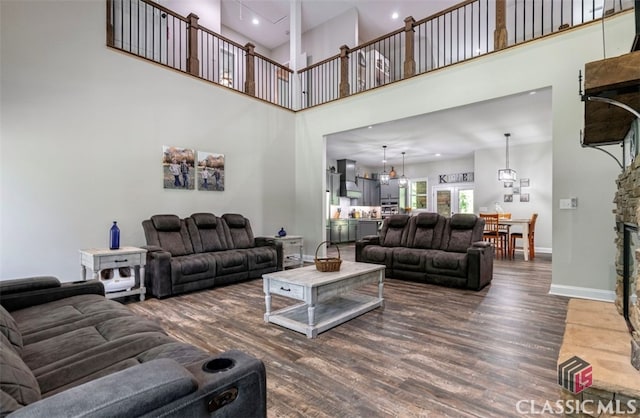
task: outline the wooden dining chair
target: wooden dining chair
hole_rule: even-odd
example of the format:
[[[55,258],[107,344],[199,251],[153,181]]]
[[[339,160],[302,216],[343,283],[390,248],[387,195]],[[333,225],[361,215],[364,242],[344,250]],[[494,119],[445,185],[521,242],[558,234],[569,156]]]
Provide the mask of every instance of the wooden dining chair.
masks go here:
[[[538,215],[538,213],[534,213],[531,218],[529,225],[528,238],[527,236],[529,247],[529,260],[533,260],[535,257],[535,226]],[[514,258],[515,254],[516,244],[516,239],[523,239],[523,235],[522,232],[515,232],[510,234],[510,257]]]
[[[505,256],[512,258],[510,248],[510,233],[511,225],[499,224],[499,233],[501,237],[504,247]],[[499,220],[508,219],[512,219],[512,213],[502,212],[499,215]]]
[[[496,257],[500,256],[503,259],[506,255],[506,247],[504,237],[504,235],[500,233],[499,219],[499,215],[497,213],[493,214],[482,214],[478,215],[485,220],[485,223],[483,235],[483,240],[491,242],[494,244],[495,252]]]

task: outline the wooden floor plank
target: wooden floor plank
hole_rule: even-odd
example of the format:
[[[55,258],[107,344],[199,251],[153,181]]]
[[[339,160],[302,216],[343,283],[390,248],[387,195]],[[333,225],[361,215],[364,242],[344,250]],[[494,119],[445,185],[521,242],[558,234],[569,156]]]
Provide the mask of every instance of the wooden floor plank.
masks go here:
[[[366,313],[310,339],[304,335],[263,321],[265,300],[260,279],[159,300],[153,298],[139,303],[133,298],[125,302],[135,312],[159,320],[170,335],[214,353],[232,349],[240,349],[262,360],[267,369],[267,404],[269,417],[500,417],[517,416],[516,403],[522,399],[533,400],[539,404],[559,399],[561,389],[556,382],[556,362],[563,336],[567,304],[567,298],[548,295],[551,276],[551,260],[549,255],[538,255],[532,262],[495,260],[493,284],[478,292],[391,279],[386,279],[384,288],[385,306]],[[275,295],[272,300],[273,310],[289,306],[293,301]],[[340,247],[343,259],[353,259],[353,246]],[[376,296],[377,286],[366,286],[362,291]]]

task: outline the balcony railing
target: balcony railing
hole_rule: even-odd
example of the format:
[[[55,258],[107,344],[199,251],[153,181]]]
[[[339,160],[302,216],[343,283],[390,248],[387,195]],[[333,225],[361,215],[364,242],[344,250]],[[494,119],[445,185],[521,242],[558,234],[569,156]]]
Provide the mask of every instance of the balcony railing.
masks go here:
[[[410,17],[406,18],[404,27],[374,40],[353,48],[342,46],[339,54],[295,72],[255,52],[252,44],[241,45],[198,25],[198,17],[193,14],[183,17],[149,0],[107,0],[107,45],[292,110],[298,110],[322,104],[474,58],[592,21],[633,7],[633,0],[615,0],[612,4],[602,0],[468,0],[448,9],[418,21]],[[294,104],[293,83],[299,83],[299,104]]]

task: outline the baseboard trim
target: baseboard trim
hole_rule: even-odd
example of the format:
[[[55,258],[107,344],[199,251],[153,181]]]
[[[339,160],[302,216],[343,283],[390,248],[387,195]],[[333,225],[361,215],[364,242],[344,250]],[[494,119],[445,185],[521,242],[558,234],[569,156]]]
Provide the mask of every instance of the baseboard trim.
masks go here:
[[[605,290],[572,286],[560,285],[551,284],[549,294],[553,295],[592,300],[610,302],[614,302],[616,298],[615,292],[610,290]]]

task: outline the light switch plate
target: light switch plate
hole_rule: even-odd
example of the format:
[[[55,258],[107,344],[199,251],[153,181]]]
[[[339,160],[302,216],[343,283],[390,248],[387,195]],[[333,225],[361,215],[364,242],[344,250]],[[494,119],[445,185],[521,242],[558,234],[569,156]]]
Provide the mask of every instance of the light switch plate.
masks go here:
[[[565,199],[560,199],[559,204],[559,208],[561,209],[565,209],[569,210],[573,209],[577,209],[578,205],[577,198],[567,198]]]

